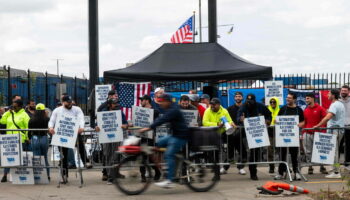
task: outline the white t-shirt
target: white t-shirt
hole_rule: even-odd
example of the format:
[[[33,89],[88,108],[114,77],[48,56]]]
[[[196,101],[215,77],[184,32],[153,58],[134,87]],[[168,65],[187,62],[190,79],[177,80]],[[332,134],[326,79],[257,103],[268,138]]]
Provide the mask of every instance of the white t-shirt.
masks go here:
[[[77,117],[79,125],[79,128],[84,128],[85,124],[84,117],[84,115],[81,109],[82,108],[80,108],[76,106],[72,106],[72,108],[71,109],[67,109],[63,106],[59,106],[61,107],[56,108],[53,112],[50,119],[48,126],[50,128],[54,128],[55,126],[56,120],[59,114],[65,114]]]
[[[330,127],[336,127],[334,126],[340,127],[344,127],[345,123],[345,108],[343,104],[339,101],[335,101],[335,102],[331,104],[329,110],[328,108],[328,113],[332,113],[334,116],[328,121],[327,125],[328,129]]]

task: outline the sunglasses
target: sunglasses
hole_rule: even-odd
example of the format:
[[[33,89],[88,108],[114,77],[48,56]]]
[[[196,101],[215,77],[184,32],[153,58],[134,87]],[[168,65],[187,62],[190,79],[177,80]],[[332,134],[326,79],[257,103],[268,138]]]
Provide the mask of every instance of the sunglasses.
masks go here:
[[[276,104],[276,101],[270,101],[270,104]]]

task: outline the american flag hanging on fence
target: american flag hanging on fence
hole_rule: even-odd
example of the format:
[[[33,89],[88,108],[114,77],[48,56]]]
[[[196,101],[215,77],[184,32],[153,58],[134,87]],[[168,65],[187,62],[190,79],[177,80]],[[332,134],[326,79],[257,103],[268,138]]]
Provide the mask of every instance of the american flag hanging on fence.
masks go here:
[[[194,38],[193,32],[193,28],[194,16],[191,16],[185,23],[181,25],[177,31],[175,32],[171,38],[171,43],[193,43],[193,36]]]
[[[143,96],[144,95],[150,95],[151,87],[151,83],[149,82],[146,82],[142,83],[119,83],[116,88],[117,88],[117,92],[119,96],[120,104],[122,108],[122,110],[128,120],[132,120],[132,107],[133,105],[140,106],[140,102],[138,98]]]

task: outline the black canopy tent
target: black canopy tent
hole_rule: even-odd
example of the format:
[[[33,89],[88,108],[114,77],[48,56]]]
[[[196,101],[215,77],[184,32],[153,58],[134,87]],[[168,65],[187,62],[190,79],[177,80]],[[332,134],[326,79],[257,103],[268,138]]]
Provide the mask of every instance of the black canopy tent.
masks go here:
[[[191,44],[164,44],[152,53],[140,61],[126,68],[108,71],[104,71],[104,78],[106,82],[121,81],[133,82],[152,81],[189,81],[214,82],[226,80],[268,80],[272,79],[272,67],[268,67],[254,64],[239,57],[217,43],[195,43]]]

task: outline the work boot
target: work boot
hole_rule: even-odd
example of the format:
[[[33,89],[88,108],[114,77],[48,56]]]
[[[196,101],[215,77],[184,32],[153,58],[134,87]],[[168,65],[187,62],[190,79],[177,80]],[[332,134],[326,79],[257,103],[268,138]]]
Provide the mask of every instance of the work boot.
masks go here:
[[[102,181],[107,181],[108,180],[108,176],[104,174],[102,177]]]
[[[274,165],[270,165],[269,168],[269,173],[271,174],[275,173],[275,169]]]
[[[312,175],[314,170],[312,166],[309,166],[308,170],[308,174],[311,175]]]
[[[328,174],[328,173],[325,167],[323,166],[321,166],[320,169],[320,173],[323,174]]]
[[[259,180],[257,176],[258,175],[251,175],[250,179],[251,177],[251,180],[258,181]]]
[[[161,176],[161,172],[159,170],[155,170],[154,182],[155,181],[159,181]]]
[[[4,175],[1,180],[2,183],[7,182],[7,175]]]

